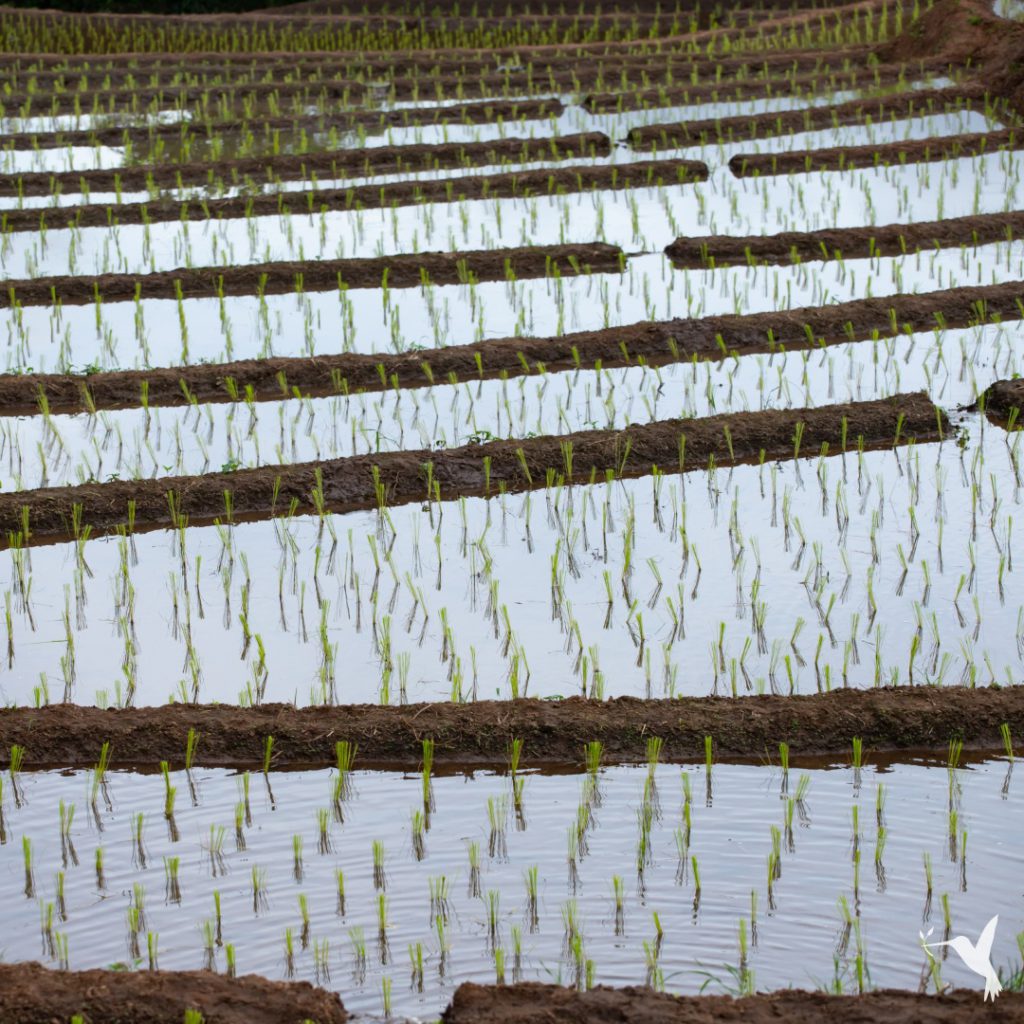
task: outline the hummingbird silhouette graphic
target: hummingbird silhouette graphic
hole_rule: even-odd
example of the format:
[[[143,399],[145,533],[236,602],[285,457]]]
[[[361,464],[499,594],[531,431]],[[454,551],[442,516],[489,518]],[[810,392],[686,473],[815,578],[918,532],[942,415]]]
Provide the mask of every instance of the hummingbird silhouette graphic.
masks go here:
[[[1002,985],[991,963],[990,956],[998,920],[997,914],[984,927],[976,943],[972,943],[966,936],[960,935],[950,940],[931,943],[925,941],[935,929],[929,929],[927,936],[919,932],[921,943],[930,957],[932,948],[947,946],[952,948],[971,971],[985,978],[984,1000],[994,999],[1001,993]]]

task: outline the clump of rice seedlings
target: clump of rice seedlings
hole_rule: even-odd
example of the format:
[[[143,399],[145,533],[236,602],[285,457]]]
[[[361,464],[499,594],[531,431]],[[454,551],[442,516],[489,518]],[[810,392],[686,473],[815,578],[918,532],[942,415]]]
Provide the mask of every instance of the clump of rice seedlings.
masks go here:
[[[712,738],[709,734],[704,737],[705,757],[705,779],[706,785],[705,800],[707,808],[712,806],[712,775],[713,753]]]
[[[513,983],[518,983],[522,977],[522,932],[518,925],[513,925],[510,930],[512,943],[513,955]]]
[[[479,844],[473,841],[468,844],[467,849],[469,865],[469,874],[467,890],[469,896],[473,898],[480,898],[481,892],[480,851]]]
[[[854,797],[858,796],[861,783],[861,773],[863,761],[863,751],[862,740],[859,736],[852,739],[852,762],[854,774],[853,781]]]
[[[438,973],[440,978],[444,979],[447,968],[447,958],[450,947],[447,936],[446,921],[444,917],[439,915],[434,918],[435,930],[438,942],[439,957],[438,964]]]
[[[348,935],[353,955],[353,978],[356,985],[362,985],[365,978],[367,959],[366,946],[363,928],[359,926],[354,926],[348,929]]]
[[[51,959],[55,956],[54,925],[54,903],[40,900],[40,925],[43,947]]]
[[[258,866],[254,865],[251,870],[251,886],[253,909],[254,916],[265,910],[269,907],[269,902],[266,879],[266,870]]]
[[[410,988],[420,993],[424,992],[424,955],[422,942],[418,942],[414,945],[410,943],[408,947],[410,962],[411,973],[410,980]]]
[[[495,984],[500,985],[505,985],[505,952],[503,947],[495,946],[493,950],[493,956],[495,968]]]
[[[836,955],[841,958],[845,957],[852,931],[853,925],[853,918],[846,895],[840,895],[838,902],[838,907],[841,915],[842,925],[839,937],[836,946]]]
[[[338,741],[335,746],[336,762],[338,775],[335,784],[335,803],[336,811],[340,821],[341,804],[352,796],[352,772],[358,748],[357,744],[346,741]]]
[[[146,936],[148,970],[155,971],[158,969],[158,934],[151,931],[147,931]]]
[[[567,862],[568,884],[569,891],[575,895],[578,885],[578,873],[577,860],[580,854],[578,827],[574,824],[567,829]]]
[[[387,883],[384,865],[385,851],[383,840],[372,840],[373,881],[374,888],[379,891],[386,889]]]
[[[614,902],[614,934],[621,937],[624,933],[624,883],[622,877],[618,875],[613,875],[612,880],[612,887]]]
[[[392,986],[392,981],[390,977],[385,976],[381,978],[383,1014],[385,1019],[391,1019],[392,1014],[391,1010],[392,1006],[391,998]]]
[[[422,783],[423,815],[425,819],[425,826],[429,829],[429,816],[436,808],[431,776],[434,756],[434,740],[426,737],[422,742],[422,766],[421,773]]]
[[[298,895],[298,904],[302,927],[300,935],[301,946],[304,950],[308,948],[310,935],[310,919],[308,903],[308,899],[303,892]]]
[[[389,943],[387,931],[389,926],[388,915],[388,903],[386,895],[382,892],[377,895],[376,905],[378,930],[377,935],[379,960],[382,966],[386,966],[389,961]]]
[[[235,805],[234,814],[235,836],[236,851],[245,851],[247,847],[244,830],[245,818],[245,801],[240,801]]]
[[[180,856],[163,857],[165,876],[165,900],[170,903],[180,904],[182,897],[179,878]]]
[[[222,826],[211,824],[205,846],[208,855],[212,877],[227,874],[227,867],[223,851],[223,847],[227,830]]]
[[[146,852],[143,833],[144,829],[144,812],[139,812],[130,818],[131,835],[133,847],[132,859],[134,865],[142,869],[146,869]]]
[[[447,922],[450,909],[450,888],[448,878],[443,875],[428,878],[428,885],[430,901],[430,916],[432,921],[435,917],[442,916]]]
[[[527,897],[527,916],[530,932],[535,933],[539,925],[539,910],[538,906],[539,886],[539,868],[535,865],[526,869],[524,875]]]
[[[696,920],[699,910],[702,889],[700,872],[696,855],[691,855],[691,867],[694,885],[694,892],[692,910],[693,919]]]
[[[1008,723],[1002,723],[1000,727],[1000,732],[1007,761],[1007,770],[1002,784],[1001,793],[1003,799],[1006,799],[1008,796],[1014,761],[1014,756],[1010,728]]]
[[[798,816],[803,827],[807,827],[810,823],[810,819],[806,801],[806,796],[810,786],[811,779],[809,775],[803,773],[798,780],[794,798]]]
[[[922,914],[922,921],[927,922],[931,915],[933,892],[933,873],[931,855],[925,851],[923,854],[923,865],[925,874],[926,888],[926,897]]]
[[[344,872],[340,869],[335,869],[336,891],[336,912],[340,917],[344,918],[346,913],[346,905],[345,882]]]
[[[93,771],[91,794],[91,804],[98,829],[102,832],[102,825],[97,804],[97,798],[102,792],[107,809],[112,808],[107,788],[106,777],[110,762],[111,750],[109,741],[105,741],[102,746],[99,759]]]
[[[195,728],[190,727],[187,735],[186,744],[185,765],[186,777],[188,781],[193,806],[198,806],[198,798],[196,788],[191,774],[194,763],[195,756],[198,746],[200,735]]]
[[[60,834],[62,862],[64,869],[68,867],[69,862],[76,867],[79,863],[71,832],[75,811],[75,804],[66,805],[64,801],[60,799],[59,806]],[[3,832],[2,815],[2,809],[0,809],[0,836]],[[0,803],[2,803],[2,788],[0,788]]]
[[[293,877],[295,881],[301,883],[304,875],[303,860],[303,837],[298,833],[293,835],[292,840],[293,862]]]
[[[314,973],[315,984],[322,985],[328,983],[330,979],[329,954],[329,940],[325,938],[321,940],[314,940],[313,947]]]
[[[221,895],[219,890],[214,890],[213,894],[214,908],[214,918],[216,937],[216,946],[223,946],[222,907]]]
[[[316,813],[318,829],[318,850],[319,854],[324,855],[329,854],[332,850],[332,846],[329,831],[329,826],[331,814],[329,808],[319,808]]]
[[[755,949],[758,944],[757,911],[757,894],[756,890],[752,889],[750,902],[751,902],[750,924],[751,934],[751,944]]]
[[[23,793],[19,778],[23,763],[25,749],[14,743],[11,748],[9,759],[9,774],[16,807],[21,808],[23,800]]]
[[[294,958],[295,956],[293,931],[289,926],[285,931],[284,943],[285,947],[285,976],[290,979],[295,976]]]
[[[789,788],[789,745],[785,742],[780,742],[779,747],[780,761],[782,769],[782,775],[781,794],[784,796],[788,794]]]
[[[102,891],[106,888],[105,884],[104,861],[104,851],[102,846],[97,846],[95,853],[94,862],[96,882],[97,889]]]
[[[752,995],[754,991],[754,985],[753,972],[749,969],[748,958],[748,947],[747,924],[746,919],[740,917],[738,929],[739,963],[738,973],[739,991],[740,996]]]
[[[225,970],[227,977],[232,978],[236,977],[237,971],[236,951],[233,943],[228,943],[224,945],[226,967]]]
[[[176,793],[176,787],[171,785],[169,774],[169,765],[167,761],[161,761],[160,766],[165,786],[164,817],[167,822],[169,839],[173,842],[177,842],[180,837],[175,820],[174,812]]]
[[[659,737],[649,737],[646,744],[646,756],[648,772],[645,784],[645,802],[649,802],[654,820],[660,820],[661,816],[660,802],[656,782],[656,772],[663,748],[663,740]]]
[[[487,801],[487,811],[489,827],[488,850],[489,857],[493,859],[506,860],[508,855],[507,848],[507,835],[508,801],[507,795],[501,794],[496,797],[489,797]]]
[[[488,889],[485,895],[485,906],[487,917],[488,939],[492,949],[497,940],[499,928],[500,891],[495,889]]]
[[[412,843],[413,852],[417,861],[423,860],[426,855],[425,842],[425,826],[426,818],[424,812],[417,810],[413,810],[411,817]]]
[[[601,795],[599,785],[599,773],[603,750],[603,746],[600,741],[589,741],[584,747],[586,774],[584,785],[585,797],[593,807],[601,807]]]

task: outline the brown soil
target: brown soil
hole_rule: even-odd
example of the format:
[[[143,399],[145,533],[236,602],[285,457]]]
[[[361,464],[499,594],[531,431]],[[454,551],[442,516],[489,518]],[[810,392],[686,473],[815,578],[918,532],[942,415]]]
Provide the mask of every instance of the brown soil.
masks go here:
[[[411,173],[447,168],[610,155],[611,141],[602,133],[593,132],[535,139],[513,138],[475,142],[373,147],[271,157],[256,157],[212,163],[158,164],[103,170],[87,170],[56,173],[42,172],[0,176],[0,195],[51,195],[54,191],[75,192],[84,188],[101,191],[145,191],[154,187],[170,188],[193,185],[213,185],[219,180],[233,185],[247,178],[265,181],[305,180],[312,176],[342,178],[385,173]]]
[[[147,274],[110,274],[95,276],[66,276],[7,281],[0,302],[0,308],[9,308],[15,301],[23,306],[50,305],[56,300],[66,305],[94,303],[97,293],[103,301],[127,301],[136,298],[174,298],[179,292],[183,298],[288,293],[299,291],[326,291],[346,285],[351,288],[380,288],[385,279],[388,287],[416,287],[427,281],[437,285],[461,283],[471,281],[516,279],[595,272],[620,272],[626,257],[618,247],[600,243],[588,243],[446,253],[425,253],[355,259],[268,263],[225,267],[185,268]]]
[[[110,371],[87,375],[55,374],[0,375],[0,413],[7,416],[39,413],[41,393],[51,413],[138,406],[144,400],[153,406],[232,400],[232,396],[270,402],[291,394],[320,395],[382,390],[397,381],[404,388],[428,386],[437,380],[523,376],[527,371],[566,370],[576,367],[635,365],[641,358],[653,365],[698,359],[717,360],[726,357],[863,340],[898,332],[934,329],[940,321],[951,329],[979,323],[979,309],[992,319],[1015,320],[1023,317],[1024,282],[857,300],[826,306],[751,314],[651,322],[545,338],[507,338],[401,354],[353,354],[275,358],[141,370]]]
[[[815,150],[757,154],[738,154],[729,159],[729,168],[737,177],[744,177],[792,173],[804,173],[944,160],[1000,151],[1024,149],[1024,131],[1017,129],[1003,130],[870,145],[827,148]]]
[[[1019,378],[1010,380],[998,381],[989,386],[984,395],[984,406],[987,413],[1004,418],[1009,417],[1012,413],[1019,418],[1024,410],[1024,379]],[[1023,424],[1017,422],[1018,429]]]
[[[535,77],[561,71],[591,72],[599,68],[609,75],[618,75],[623,68],[645,70],[656,76],[669,72],[687,79],[711,76],[742,73],[767,76],[771,72],[821,71],[823,67],[834,68],[839,57],[846,66],[851,62],[868,63],[874,48],[862,46],[824,55],[819,51],[787,50],[784,54],[739,56],[718,60],[652,56],[644,54],[621,54],[606,60],[599,55],[582,58],[561,58],[550,55],[535,59],[526,47],[510,60],[452,50],[442,58],[416,51],[386,55],[326,54],[320,59],[271,57],[234,64],[224,63],[230,54],[199,54],[169,64],[155,61],[129,66],[102,57],[54,70],[36,70],[33,63],[0,63],[0,84],[11,84],[12,91],[27,92],[28,84],[76,90],[83,78],[99,89],[109,83],[152,85],[151,77],[173,89],[183,80],[186,84],[246,84],[246,76],[256,81],[278,77],[294,80],[296,74],[312,76],[313,82],[342,73],[379,76],[422,69],[429,79],[438,75],[440,68],[474,74],[493,72],[504,62],[509,74],[524,74],[529,63]]]
[[[9,133],[3,137],[4,149],[45,149],[100,145],[123,146],[129,143],[138,151],[138,147],[152,144],[159,139],[176,142],[188,139],[198,142],[211,136],[231,135],[247,129],[257,135],[270,132],[295,133],[303,129],[310,131],[352,131],[361,127],[371,131],[387,129],[445,124],[488,124],[500,121],[511,122],[551,118],[559,115],[566,109],[558,99],[508,101],[502,100],[357,112],[334,115],[323,112],[313,116],[268,117],[226,121],[150,124],[134,127],[119,125],[111,127],[76,131]]]
[[[571,482],[648,474],[654,465],[670,471],[736,464],[740,462],[793,458],[798,424],[802,424],[801,454],[814,456],[826,446],[832,454],[861,443],[869,447],[934,440],[949,432],[946,416],[921,392],[880,400],[814,408],[741,413],[631,425],[621,430],[598,430],[491,442],[438,450],[408,450],[218,473],[45,488],[0,494],[0,536],[38,543],[68,537],[74,521],[98,534],[132,524],[133,529],[151,529],[234,516],[249,520],[313,510],[319,504],[331,513],[377,508],[382,496],[388,507],[438,497],[449,501],[459,497],[542,488],[551,469]],[[28,515],[30,538],[23,537],[24,515]]]
[[[1008,991],[990,1008],[977,991],[955,990],[940,997],[899,990],[880,990],[861,995],[838,996],[816,991],[785,990],[735,999],[729,996],[676,996],[643,987],[608,988],[600,986],[585,992],[537,982],[497,987],[466,983],[460,985],[442,1019],[445,1024],[648,1024],[709,1024],[714,1021],[732,1024],[824,1024],[866,1024],[1020,1024],[1024,1019],[1024,994]]]
[[[333,210],[372,209],[501,197],[526,197],[600,190],[616,190],[708,180],[708,166],[696,161],[676,159],[560,167],[439,179],[411,180],[307,192],[280,192],[189,202],[161,201],[130,204],[67,206],[46,209],[30,208],[0,212],[0,231],[39,231],[42,224],[47,228],[82,227],[181,221],[206,221],[287,213],[296,215]]]
[[[869,99],[859,99],[840,104],[777,112],[667,124],[654,124],[632,129],[626,139],[633,148],[649,150],[754,139],[877,121],[881,119],[921,117],[932,114],[960,110],[986,110],[988,103],[984,91],[978,86],[954,86],[949,88],[915,90]]]
[[[275,767],[334,765],[337,740],[357,742],[360,764],[418,769],[424,737],[436,740],[435,764],[449,767],[505,764],[512,738],[523,739],[525,766],[582,765],[584,743],[600,740],[606,763],[636,763],[646,761],[646,738],[662,738],[664,761],[704,760],[704,736],[712,735],[715,758],[758,758],[777,763],[779,742],[788,742],[792,756],[829,755],[848,760],[853,736],[862,738],[866,754],[945,747],[954,737],[970,748],[1002,749],[1000,725],[1007,722],[1016,741],[1024,734],[1024,686],[964,688],[926,686],[842,689],[812,695],[711,697],[646,700],[625,697],[602,701],[573,697],[562,700],[491,700],[462,703],[435,702],[404,705],[351,704],[298,708],[284,703],[250,708],[217,704],[108,709],[68,704],[0,708],[0,759],[15,743],[24,748],[26,766],[93,767],[104,742],[110,741],[114,767],[156,767],[162,760],[181,765],[190,727],[200,734],[195,762],[207,766],[262,764],[265,737],[272,734]]]
[[[791,75],[765,79],[724,81],[720,83],[702,85],[660,86],[623,92],[618,91],[590,94],[582,100],[583,107],[593,113],[611,112],[670,106],[806,95],[860,88],[864,89],[903,83],[909,77],[913,77],[916,69],[897,65],[885,67],[856,67],[843,70],[826,69],[817,74]],[[923,74],[930,68],[938,70],[947,67],[943,61],[919,66]]]
[[[844,229],[835,228],[809,232],[786,232],[765,236],[723,236],[683,237],[675,240],[665,250],[677,267],[697,268],[754,264],[781,264],[842,258],[848,259],[876,256],[894,256],[926,250],[982,245],[1014,239],[1024,233],[1024,212],[1015,212],[968,216],[939,221]]]
[[[73,972],[50,970],[37,963],[0,964],[0,1020],[7,1024],[62,1024],[78,1013],[86,1024],[181,1024],[187,1010],[200,1010],[205,1024],[300,1024],[311,1020],[319,1024],[340,1024],[350,1018],[337,995],[305,982],[275,982],[253,974],[233,979],[208,971],[126,971],[94,970]]]

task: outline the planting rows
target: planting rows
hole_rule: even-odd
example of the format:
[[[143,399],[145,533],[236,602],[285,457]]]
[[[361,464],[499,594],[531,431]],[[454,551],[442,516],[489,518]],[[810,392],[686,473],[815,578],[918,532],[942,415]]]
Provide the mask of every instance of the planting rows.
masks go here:
[[[660,6],[640,0],[586,13],[515,3],[440,11],[320,0],[222,19],[0,10],[0,341],[0,761],[0,909],[42,951],[0,950],[73,973],[52,985],[26,967],[0,970],[0,1015],[95,1019],[146,999],[155,1019],[339,1019],[358,1014],[516,1021],[547,1009],[560,1021],[689,1012],[662,993],[734,992],[750,1021],[806,1010],[819,995],[754,996],[782,988],[868,995],[881,986],[925,993],[982,983],[953,956],[924,949],[917,930],[974,936],[998,912],[994,957],[1012,1013],[1024,983],[1014,750],[1024,732],[1024,591],[1020,588],[1022,345],[1024,337],[1024,30],[980,0]],[[923,996],[886,994],[885,1013],[912,1015]],[[120,991],[86,969],[138,970]],[[964,1018],[968,1004],[949,998],[926,1011]],[[510,985],[504,1006],[478,986]]]

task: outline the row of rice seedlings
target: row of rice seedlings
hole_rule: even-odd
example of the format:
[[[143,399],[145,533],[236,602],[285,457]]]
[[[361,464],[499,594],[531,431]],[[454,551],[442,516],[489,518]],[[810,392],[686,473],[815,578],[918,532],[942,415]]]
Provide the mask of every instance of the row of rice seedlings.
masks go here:
[[[351,786],[351,746],[339,743],[339,762],[348,766],[328,781],[328,792],[344,788],[345,817],[328,816],[328,829],[344,837],[303,862],[303,832],[290,843],[298,871],[274,851],[273,830],[261,826],[276,804],[250,814],[234,850],[224,847],[219,868],[209,861],[209,842],[200,838],[198,868],[181,875],[196,835],[220,835],[222,826],[197,827],[230,783],[227,777],[205,777],[182,829],[143,833],[145,814],[130,812],[131,844],[114,840],[124,820],[123,797],[148,803],[141,777],[102,776],[107,800],[87,834],[60,800],[61,864],[28,811],[67,787],[23,772],[12,750],[10,779],[22,795],[6,816],[23,841],[0,848],[0,859],[23,862],[23,904],[10,893],[11,914],[38,913],[44,956],[64,967],[115,955],[122,933],[129,962],[140,968],[188,964],[198,956],[206,969],[236,973],[239,955],[247,969],[311,976],[320,984],[340,984],[357,1005],[398,969],[392,947],[401,941],[409,952],[409,1000],[441,999],[446,978],[459,978],[475,957],[491,961],[499,984],[509,962],[513,980],[553,970],[580,989],[592,986],[614,947],[618,971],[643,970],[646,984],[658,989],[733,983],[748,994],[755,989],[754,963],[762,963],[774,984],[797,980],[771,952],[795,926],[834,936],[832,978],[817,982],[835,992],[873,988],[864,928],[882,932],[896,907],[920,906],[907,864],[924,864],[923,927],[934,928],[933,893],[939,891],[944,938],[951,934],[954,900],[992,896],[1005,881],[985,850],[971,856],[979,876],[971,885],[966,842],[969,817],[980,831],[1011,794],[1012,742],[1004,725],[1006,780],[998,791],[990,785],[997,764],[964,774],[959,744],[950,744],[944,782],[934,768],[900,768],[886,785],[875,775],[873,841],[869,844],[862,815],[863,747],[855,736],[846,772],[813,772],[818,812],[811,809],[812,772],[803,772],[790,792],[787,747],[780,743],[781,770],[767,787],[778,792],[779,810],[749,804],[750,781],[765,770],[714,764],[712,736],[706,738],[705,766],[661,767],[661,740],[648,739],[646,769],[603,769],[599,742],[585,746],[586,774],[564,780],[522,775],[520,742],[510,749],[511,785],[531,777],[533,825],[548,833],[568,817],[575,842],[562,882],[555,848],[539,850],[528,840],[482,854],[483,843],[459,838],[484,799],[491,831],[508,783],[498,777],[484,783],[473,808],[445,782],[442,799],[433,805],[435,849],[423,857],[416,851],[415,830],[389,811],[386,840],[360,841],[383,825],[369,803],[383,779],[367,774]],[[735,930],[738,965],[693,958],[684,929],[694,927],[716,953],[722,949],[722,913],[739,895],[750,907]],[[626,859],[629,835],[600,829],[601,817],[620,818],[632,806],[637,823],[635,897],[621,874],[606,875],[605,858]],[[749,841],[767,823],[766,860],[753,851],[730,866],[727,837],[715,828],[718,813],[756,818],[740,827]],[[100,917],[124,920],[122,928],[105,929],[85,957],[68,941],[84,908],[93,906],[93,885],[104,895]],[[284,774],[274,784],[309,830],[311,801],[295,796],[296,783]],[[808,908],[830,898],[829,887],[845,874],[836,921],[808,916]],[[838,845],[847,847],[848,857],[829,856],[823,880],[801,875],[801,850],[816,861]],[[421,781],[414,778],[395,782],[394,801],[408,793],[413,815],[423,799]],[[948,796],[948,815],[915,810],[933,785]],[[104,867],[132,859],[121,894],[111,888]],[[400,871],[382,884],[385,845],[399,848]],[[150,900],[148,870],[162,871],[164,902]],[[96,856],[68,861],[65,848],[77,839],[82,849],[95,842]],[[283,935],[283,960],[266,955],[267,932]],[[941,992],[943,956],[921,967]],[[875,885],[862,884],[864,853],[874,859]],[[887,884],[886,853],[899,864],[897,889]],[[704,776],[704,810],[694,799],[692,779]],[[234,780],[248,810],[249,774]],[[579,785],[579,802],[550,798]],[[936,860],[948,890],[936,888]],[[457,885],[466,863],[468,850],[468,885]],[[673,892],[681,888],[689,894],[686,907]],[[183,940],[198,922],[199,940]],[[875,964],[887,978],[896,965]],[[915,969],[909,955],[895,969]],[[241,887],[229,879],[244,867]],[[149,862],[137,856],[148,845]]]
[[[655,48],[659,34],[693,33],[702,24],[691,9],[663,13],[656,30],[647,27],[639,34],[633,19],[604,20],[597,11],[575,16],[567,24],[556,19],[511,18],[496,24],[489,20],[443,20],[438,24],[392,29],[386,22],[365,27],[349,20],[330,23],[238,22],[220,25],[185,22],[173,25],[159,19],[143,19],[133,22],[96,21],[90,24],[90,53],[139,53],[319,51],[357,51],[453,48],[490,51],[494,48],[600,42],[634,41],[631,49]],[[683,40],[677,51],[706,57],[746,50],[755,52],[788,48],[834,48],[882,42],[903,30],[905,13],[902,4],[879,8],[835,9],[812,19],[799,9],[788,16],[785,7],[779,10],[779,18],[762,27],[748,28],[749,14],[731,9],[712,12],[710,25],[725,31]],[[10,12],[0,16],[7,47],[18,53],[82,53],[84,25],[75,19]],[[916,20],[923,7],[916,2],[908,20]]]
[[[0,465],[14,488],[198,473],[409,449],[442,449],[497,439],[620,427],[636,422],[768,408],[805,407],[927,389],[935,400],[949,405],[974,403],[994,377],[1011,378],[1019,371],[1014,342],[1020,330],[1012,324],[937,332],[839,345],[820,352],[809,349],[748,356],[738,360],[573,371],[507,379],[500,378],[378,393],[347,393],[342,379],[336,397],[258,403],[249,395],[233,403],[162,408],[150,407],[82,415],[53,415],[44,406],[39,417],[0,420]],[[982,353],[994,370],[979,381],[974,359]]]
[[[288,661],[290,688],[306,668],[311,702],[374,698],[387,702],[425,696],[476,699],[482,662],[493,665],[483,680],[487,696],[567,693],[563,671],[530,651],[562,644],[578,692],[595,697],[625,692],[677,694],[678,658],[710,656],[701,675],[713,692],[783,692],[890,683],[983,683],[1015,678],[1024,613],[1012,597],[1012,536],[1020,435],[973,428],[959,442],[878,454],[855,450],[835,461],[819,453],[807,483],[801,463],[691,472],[667,483],[661,470],[646,480],[566,487],[554,469],[545,493],[417,507],[343,517],[285,518],[263,525],[174,530],[169,544],[153,536],[95,543],[81,530],[68,565],[62,548],[10,548],[8,658],[17,657],[24,679],[43,678],[31,693],[36,704],[51,700],[49,676],[63,680],[64,698],[114,702],[224,699],[241,680],[240,702],[262,703],[275,665]],[[85,580],[98,569],[109,577],[123,653],[114,689],[82,694],[75,667],[82,656],[96,667],[110,663],[116,652],[89,625]],[[713,536],[730,554],[731,586],[701,587],[703,536]],[[136,604],[138,546],[146,573],[167,576],[169,606]],[[367,666],[364,689],[339,688],[336,666],[339,643]],[[65,641],[49,651],[27,642],[51,601]],[[176,650],[182,654],[183,675],[172,695],[147,665],[173,663]],[[817,620],[811,655],[799,641],[808,622]],[[233,666],[224,634],[235,635],[239,659]],[[891,635],[885,623],[903,618],[909,630]],[[28,700],[27,686],[7,689],[8,699]],[[995,579],[979,576],[979,564],[997,567]],[[873,663],[862,663],[861,643],[873,647]],[[962,526],[951,542],[944,533],[948,521]],[[608,603],[580,599],[603,589]],[[517,567],[514,580],[503,569],[513,558]]]
[[[632,190],[393,207],[385,211],[324,211],[227,221],[198,228],[187,221],[105,227],[44,230],[38,235],[8,232],[0,236],[0,253],[11,276],[95,273],[142,273],[186,267],[404,253],[592,241],[660,249],[682,233],[681,225],[701,224],[708,233],[756,233],[941,219],[955,208],[956,215],[1014,209],[1021,163],[1016,153],[1006,151],[979,157],[842,172],[743,179],[716,177],[712,188],[663,186]]]

